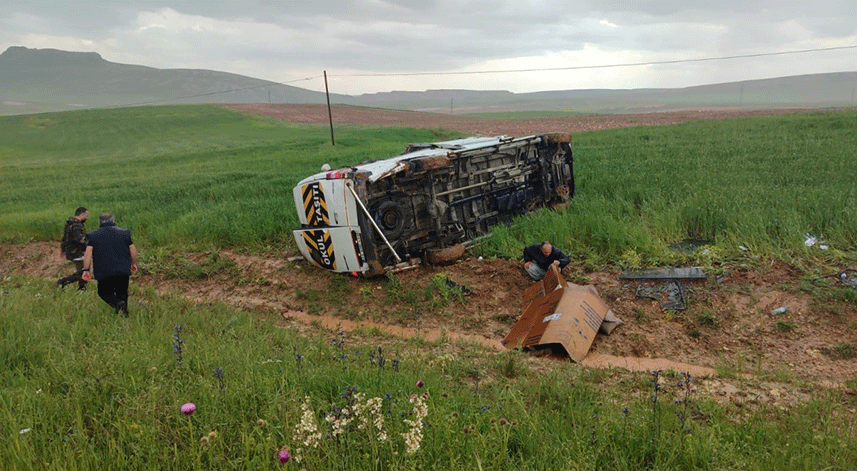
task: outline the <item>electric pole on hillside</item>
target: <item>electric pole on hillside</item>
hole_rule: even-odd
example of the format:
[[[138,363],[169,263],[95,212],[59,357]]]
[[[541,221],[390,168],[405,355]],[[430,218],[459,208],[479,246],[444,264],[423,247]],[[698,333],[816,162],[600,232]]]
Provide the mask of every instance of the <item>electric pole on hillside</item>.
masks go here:
[[[328,84],[326,70],[324,72],[325,88],[327,100],[327,104],[329,117],[331,140],[332,145],[335,146],[334,134],[331,109],[330,102]]]

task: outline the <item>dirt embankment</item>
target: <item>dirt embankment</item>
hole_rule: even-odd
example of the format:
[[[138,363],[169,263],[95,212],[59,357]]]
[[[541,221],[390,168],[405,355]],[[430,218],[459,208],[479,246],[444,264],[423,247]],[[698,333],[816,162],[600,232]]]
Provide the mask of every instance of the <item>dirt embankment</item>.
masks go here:
[[[607,304],[624,322],[610,336],[598,335],[584,364],[595,366],[618,366],[633,370],[668,369],[692,371],[699,375],[712,374],[715,369],[735,373],[798,379],[817,384],[836,385],[855,380],[857,359],[837,356],[837,345],[855,345],[855,308],[833,312],[820,311],[809,296],[791,288],[799,283],[793,270],[786,265],[778,265],[758,271],[742,271],[702,280],[682,282],[688,308],[683,311],[666,311],[659,305],[663,301],[637,295],[639,286],[657,286],[658,282],[621,280],[616,272],[584,273],[573,266],[566,269],[570,277],[586,277]],[[234,262],[234,268],[204,280],[161,280],[144,273],[134,277],[134,282],[201,302],[222,301],[239,308],[282,314],[293,322],[349,330],[374,330],[404,337],[463,339],[502,351],[501,340],[508,334],[520,314],[522,293],[530,283],[516,261],[479,259],[471,256],[445,267],[421,267],[395,275],[401,287],[397,293],[386,278],[368,280],[327,273],[302,261],[291,262],[281,255],[252,256],[225,251],[219,255]],[[59,259],[54,243],[34,243],[25,245],[0,245],[0,276],[23,275],[55,279],[70,271],[71,265]],[[463,304],[455,300],[432,311],[408,297],[420,297],[435,275],[444,276],[472,291]],[[184,254],[200,263],[211,254]],[[771,310],[785,305],[789,312],[773,316]]]

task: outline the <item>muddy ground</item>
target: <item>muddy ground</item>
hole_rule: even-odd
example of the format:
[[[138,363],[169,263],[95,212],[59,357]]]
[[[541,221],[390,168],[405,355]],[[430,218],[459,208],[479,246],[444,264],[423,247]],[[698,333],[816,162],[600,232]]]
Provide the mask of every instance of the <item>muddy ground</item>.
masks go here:
[[[709,274],[706,279],[682,281],[687,309],[677,311],[661,308],[666,297],[657,300],[637,295],[638,287],[660,287],[662,282],[621,280],[619,271],[587,272],[573,264],[565,270],[567,280],[594,286],[608,306],[625,322],[610,335],[598,335],[584,364],[592,366],[614,365],[641,370],[664,368],[691,371],[710,378],[706,386],[715,394],[737,401],[767,401],[777,403],[800,399],[802,388],[853,387],[857,377],[857,358],[849,351],[857,346],[857,307],[813,292],[812,283],[795,267],[780,263],[755,262]],[[481,259],[470,253],[451,266],[421,267],[395,274],[396,284],[385,278],[370,280],[326,273],[297,258],[295,248],[253,256],[226,249],[217,255],[229,259],[226,269],[207,279],[169,279],[143,271],[133,281],[202,302],[222,301],[239,308],[282,314],[285,322],[308,329],[322,327],[369,332],[376,328],[379,335],[434,337],[447,338],[451,346],[458,338],[476,342],[502,352],[501,342],[521,313],[521,292],[531,284],[517,260]],[[789,110],[739,112],[730,110],[513,120],[489,119],[335,106],[332,113],[336,123],[457,129],[475,135],[519,135],[553,131],[579,131],[627,126],[675,123],[692,120],[793,112]],[[71,265],[58,258],[57,243],[33,243],[25,245],[0,245],[0,277],[15,274],[55,279],[70,271]],[[327,107],[312,105],[234,105],[229,107],[259,113],[294,122],[327,123]],[[460,300],[430,303],[426,293],[435,276],[444,276],[473,292]],[[182,255],[204,265],[212,254],[190,253]],[[754,379],[753,393],[742,391],[736,380]],[[837,286],[836,276],[814,282]],[[776,315],[770,311],[785,306],[788,312]]]

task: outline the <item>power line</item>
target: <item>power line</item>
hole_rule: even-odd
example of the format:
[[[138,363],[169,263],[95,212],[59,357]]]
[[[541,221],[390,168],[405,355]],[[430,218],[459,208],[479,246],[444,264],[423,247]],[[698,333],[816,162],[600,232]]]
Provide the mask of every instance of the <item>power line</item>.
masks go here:
[[[510,73],[543,72],[631,67],[688,63],[726,60],[787,55],[850,49],[857,49],[857,45],[848,45],[821,48],[725,56],[643,62],[596,65],[588,65],[561,67],[545,68],[513,69],[481,71],[435,72],[387,73],[328,74],[328,77],[391,77],[414,76],[454,76]],[[281,82],[271,82],[260,85],[221,91],[217,91],[150,101],[109,106],[108,108],[147,105],[170,102],[202,97],[269,87],[275,85],[285,85],[301,81],[307,81],[321,78],[322,74],[315,76]]]
[[[429,72],[395,73],[353,74],[344,74],[328,75],[334,77],[385,77],[408,76],[443,76],[510,73],[559,71],[593,69],[627,67],[658,65],[699,62],[725,60],[806,53],[848,49],[856,49],[857,45],[850,45],[824,48],[750,54],[701,58],[685,59],[615,64],[575,66],[547,68],[513,69],[483,71],[449,72]]]

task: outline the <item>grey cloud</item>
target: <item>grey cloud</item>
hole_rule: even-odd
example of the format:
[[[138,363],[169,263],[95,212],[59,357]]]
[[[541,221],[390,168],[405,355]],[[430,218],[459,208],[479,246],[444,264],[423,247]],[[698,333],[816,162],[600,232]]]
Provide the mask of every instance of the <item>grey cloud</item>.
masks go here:
[[[736,1],[662,0],[640,2],[585,0],[570,2],[563,0],[502,1],[496,0],[437,0],[235,1],[86,0],[72,3],[67,0],[31,0],[18,2],[0,2],[0,46],[23,45],[15,42],[24,37],[61,37],[93,40],[108,60],[129,61],[159,67],[217,68],[241,64],[235,72],[258,77],[260,72],[286,75],[290,69],[303,70],[339,69],[383,73],[463,70],[491,60],[583,51],[585,45],[594,45],[608,60],[612,52],[621,51],[624,57],[642,57],[657,60],[722,56],[827,46],[831,41],[857,37],[857,22],[853,21],[854,0],[814,2],[787,0]],[[221,21],[215,28],[247,28],[239,34],[204,29],[140,29],[138,18],[166,10],[199,17],[202,23]],[[677,76],[715,68],[716,64],[672,68]],[[623,80],[645,76],[643,71],[623,70]],[[544,64],[548,67],[580,64]],[[734,63],[722,67],[734,70]]]

